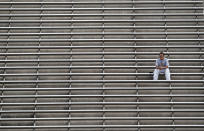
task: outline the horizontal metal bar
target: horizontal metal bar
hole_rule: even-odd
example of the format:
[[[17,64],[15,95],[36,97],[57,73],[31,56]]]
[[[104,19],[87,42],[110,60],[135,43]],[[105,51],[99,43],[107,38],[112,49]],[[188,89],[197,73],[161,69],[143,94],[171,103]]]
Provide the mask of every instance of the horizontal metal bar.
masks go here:
[[[109,13],[105,14],[104,13],[102,14],[0,14],[0,17],[95,17],[110,16],[114,17],[114,16],[116,17],[121,16],[119,17],[126,16],[203,16],[203,13],[153,13],[149,14],[145,13],[139,14],[140,13],[130,14],[113,14]],[[73,9],[72,7],[71,9]]]
[[[103,33],[99,32],[87,32],[83,33],[85,32],[75,33],[64,33],[58,32],[60,33],[0,33],[0,36],[44,36],[61,35],[203,35],[204,33],[204,32],[120,32],[122,33],[114,32],[107,32]]]
[[[0,129],[39,129],[54,128],[52,129],[58,128],[56,129],[61,128],[203,128],[204,126],[204,125],[191,125],[187,124],[189,125],[61,125],[49,126],[51,125],[43,126],[0,126]]]
[[[204,19],[142,19],[138,20],[140,19],[134,20],[123,20],[119,19],[117,20],[0,20],[0,23],[125,23],[142,22],[178,22],[176,23],[181,22],[204,22]]]
[[[10,60],[6,59],[8,60],[0,60],[0,63],[5,63],[5,62],[9,63],[16,62],[20,63],[21,62],[154,62],[157,60],[155,59],[16,59]],[[204,60],[204,59],[167,59],[171,62],[203,62]]]
[[[111,109],[97,110],[86,110],[88,109],[84,110],[0,110],[0,113],[70,113],[68,112],[73,113],[82,113],[99,112],[117,112],[115,113],[120,112],[152,112],[150,113],[159,112],[204,112],[204,109],[188,109],[184,108],[186,109],[131,109],[127,110],[123,109],[124,110],[120,109],[113,109],[109,110]]]
[[[35,27],[31,26],[23,27],[17,26],[19,27],[0,27],[0,30],[4,30],[13,29],[17,30],[18,29],[168,29],[166,28],[171,29],[193,29],[197,28],[201,29],[204,28],[204,26],[199,26],[195,25],[197,26],[39,26]]]
[[[87,49],[94,48],[204,48],[204,45],[167,45],[169,46],[165,45],[161,46],[163,45],[156,46],[152,45],[146,46],[133,46],[135,45],[131,46],[55,46],[49,45],[51,46],[0,46],[0,49],[78,49],[89,48]]]
[[[35,106],[33,105],[38,106],[47,106],[52,105],[50,106],[57,105],[203,105],[204,103],[204,102],[50,102],[48,103],[0,103],[1,106]]]
[[[201,4],[204,2],[202,1],[186,1],[182,0],[184,1],[114,1],[98,2],[91,1],[89,2],[0,2],[0,4],[5,5],[5,4],[10,5],[10,4],[21,5],[35,5],[35,4],[39,5],[43,4],[50,5],[58,5],[60,4],[65,5],[80,4],[164,4],[162,3],[171,4],[193,4],[198,3],[196,4]]]
[[[174,42],[178,42],[183,41],[181,42],[192,41],[204,41],[204,39],[169,39],[163,38],[165,39],[0,39],[0,42],[136,42],[134,41],[139,42],[167,42],[165,41]]]
[[[63,91],[76,90],[204,90],[204,87],[107,87],[101,88],[97,87],[87,88],[77,87],[79,88],[65,88],[59,87],[57,88],[0,88],[0,91],[57,91],[55,90],[59,91]]]
[[[0,11],[90,11],[105,10],[107,11],[111,10],[109,11],[115,10],[113,11],[118,10],[201,10],[204,8],[200,7],[164,7],[166,8],[162,7],[146,7],[130,8],[125,7],[123,8],[0,8]]]
[[[15,69],[13,70],[18,69],[27,69],[25,70],[30,69],[151,69],[156,67],[154,66],[72,66],[66,65],[68,66],[15,66],[11,67],[13,66],[0,67],[0,69]],[[169,68],[174,69],[203,69],[204,67],[204,66],[169,66]]]
[[[119,98],[126,97],[204,97],[204,95],[200,94],[169,94],[171,95],[167,94],[160,94],[148,95],[142,94],[144,95],[129,95],[131,94],[124,95],[120,94],[116,95],[101,95],[97,94],[99,95],[1,95],[0,98],[7,98],[5,99],[12,98],[85,98],[83,97],[87,98],[91,98],[94,97],[92,98],[109,97],[107,98],[112,97],[110,98],[115,97],[121,97]]]
[[[7,73],[3,74],[0,74],[0,77],[6,76],[7,77],[16,76],[20,77],[21,76],[150,76],[154,74],[152,73],[15,73],[17,74],[13,73]],[[172,76],[204,76],[204,73],[171,73]]]
[[[14,81],[9,80],[5,81],[0,81],[0,84],[12,84],[29,83],[36,83],[34,84],[39,83],[204,83],[204,80],[22,80]]]
[[[31,52],[33,53],[0,53],[0,56],[20,56],[24,55],[22,56],[29,55],[157,55],[160,53],[158,52],[39,52],[41,53],[35,52]],[[204,55],[204,52],[163,52],[167,55]]]
[[[1,118],[0,121],[35,121],[33,120],[40,121],[50,121],[67,120],[204,120],[204,117],[60,117],[56,118],[57,117],[53,118]]]

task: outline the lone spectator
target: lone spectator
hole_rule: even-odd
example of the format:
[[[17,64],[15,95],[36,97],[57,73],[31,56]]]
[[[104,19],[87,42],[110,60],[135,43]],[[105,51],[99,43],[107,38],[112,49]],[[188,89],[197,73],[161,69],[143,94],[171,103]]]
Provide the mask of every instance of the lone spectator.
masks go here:
[[[168,67],[169,65],[168,59],[164,57],[164,53],[162,52],[160,52],[160,59],[159,57],[156,61],[156,69],[154,71],[153,80],[158,80],[159,73],[160,74],[165,74],[166,81],[167,80],[171,80],[170,76],[170,72]]]

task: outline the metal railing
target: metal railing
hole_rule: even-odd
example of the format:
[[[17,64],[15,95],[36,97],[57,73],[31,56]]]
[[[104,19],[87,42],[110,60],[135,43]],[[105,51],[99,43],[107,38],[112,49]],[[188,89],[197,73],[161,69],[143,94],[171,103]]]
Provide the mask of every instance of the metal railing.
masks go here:
[[[63,4],[61,5],[70,4],[89,4],[87,5],[92,4],[160,4],[164,3],[171,4],[196,4],[194,3],[198,4],[202,4],[204,2],[202,1],[197,1],[199,0],[193,1],[182,1],[178,0],[180,1],[130,1],[132,2],[128,1],[129,2],[125,1],[115,1],[99,2],[91,2],[93,1],[88,2],[84,1],[86,2],[0,2],[0,4],[6,4],[4,5],[8,4],[6,5],[11,4],[18,4],[23,5],[32,4],[30,5],[37,4],[47,4],[54,5]]]
[[[14,27],[0,27],[1,30],[16,29],[14,30],[27,29],[161,29],[165,28],[170,29],[193,29],[200,28],[200,29],[204,28],[204,26],[39,26],[41,27],[37,26],[28,26],[24,27],[16,26]],[[133,31],[132,33],[134,33]],[[168,33],[170,33],[169,31]]]
[[[105,10],[202,10],[202,7],[190,7],[192,6],[186,7],[179,6],[177,7],[164,7],[166,8],[162,7],[145,7],[129,8],[115,8],[117,7],[111,8],[103,8]],[[63,7],[61,8],[1,8],[0,10],[10,10],[14,11],[27,10],[31,11],[30,10],[34,11],[32,10],[44,10],[48,11],[46,10],[53,11],[62,11],[79,10],[102,10],[102,8],[63,8]],[[36,3],[33,3],[29,2],[31,6],[32,5]],[[5,4],[7,3],[0,2],[0,4]],[[197,4],[199,3],[194,2],[193,4]],[[163,3],[159,3],[161,4],[165,3],[161,1],[159,1]],[[13,5],[16,3],[17,4],[19,3],[17,2],[16,1]],[[19,4],[22,3],[23,6],[23,3],[21,2],[20,1]],[[185,3],[185,4],[189,4],[188,3]],[[72,5],[74,3],[73,1]],[[154,3],[157,4],[158,4],[158,3]],[[179,3],[182,4],[183,4],[183,3]],[[193,3],[189,3],[190,4],[191,4]],[[148,4],[147,2],[146,4]]]
[[[185,22],[203,22],[204,20],[204,19],[164,19],[166,20],[158,19],[145,19],[129,20],[123,20],[119,19],[111,20],[93,20],[95,19],[89,20],[59,20],[53,19],[55,20],[0,20],[0,23],[88,23],[86,22],[91,23],[126,23],[143,22],[172,22],[176,23]]]

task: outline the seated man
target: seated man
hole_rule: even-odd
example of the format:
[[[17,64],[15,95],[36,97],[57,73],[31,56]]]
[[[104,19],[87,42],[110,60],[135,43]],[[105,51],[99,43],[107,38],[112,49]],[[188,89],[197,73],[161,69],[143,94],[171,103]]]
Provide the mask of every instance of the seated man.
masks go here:
[[[166,58],[164,58],[164,53],[162,52],[160,52],[160,58],[156,60],[156,69],[154,71],[153,80],[158,80],[159,73],[160,74],[165,74],[166,80],[170,80],[170,72],[168,66],[169,66],[168,59]]]

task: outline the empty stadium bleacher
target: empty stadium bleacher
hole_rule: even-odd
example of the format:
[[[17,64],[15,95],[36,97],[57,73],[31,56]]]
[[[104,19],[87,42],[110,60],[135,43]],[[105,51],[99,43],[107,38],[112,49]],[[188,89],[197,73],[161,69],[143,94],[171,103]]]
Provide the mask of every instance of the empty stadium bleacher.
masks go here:
[[[204,131],[204,31],[203,0],[31,0],[27,1],[23,0],[0,0],[0,97],[1,101],[0,106],[0,131],[64,131],[141,131]],[[170,63],[171,80],[167,81],[162,78],[157,81],[152,81],[152,73],[155,67],[155,61],[158,57],[160,51],[164,51]]]

